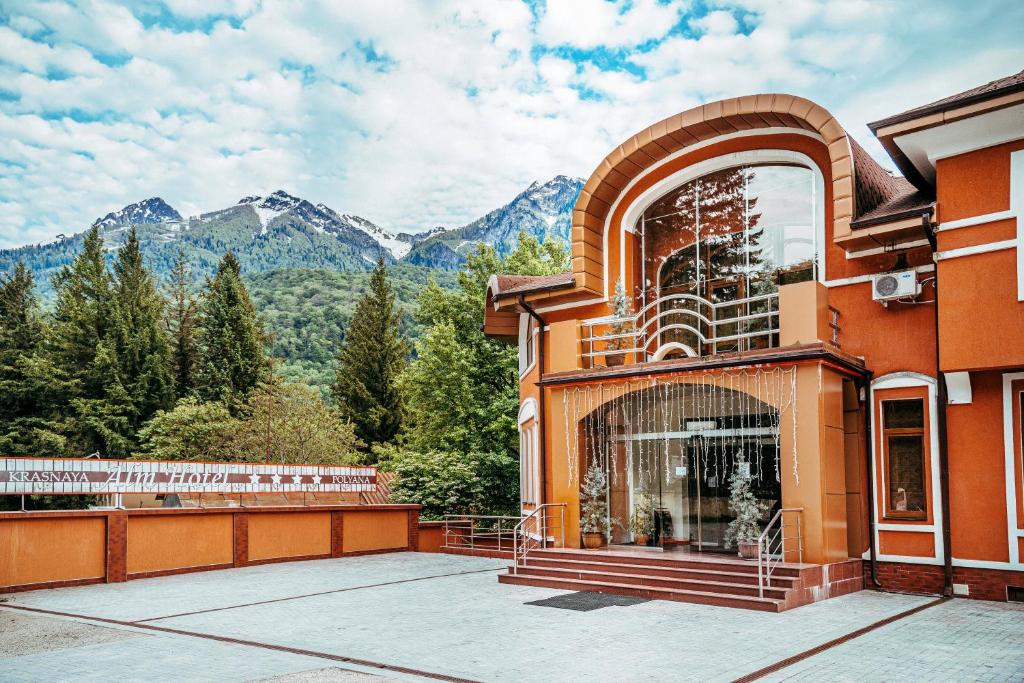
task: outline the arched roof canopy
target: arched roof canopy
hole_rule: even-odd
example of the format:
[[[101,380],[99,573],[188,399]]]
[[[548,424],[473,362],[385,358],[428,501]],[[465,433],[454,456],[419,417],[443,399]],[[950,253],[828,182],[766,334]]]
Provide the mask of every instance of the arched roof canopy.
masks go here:
[[[827,148],[831,165],[833,237],[850,235],[850,222],[860,213],[868,211],[901,191],[902,185],[877,165],[847,133],[834,117],[822,107],[804,98],[782,94],[764,94],[727,99],[699,106],[656,123],[631,137],[610,153],[598,166],[582,189],[574,209],[571,234],[573,249],[572,269],[576,287],[597,294],[604,294],[604,232],[613,207],[624,191],[646,171],[671,156],[715,138],[758,129],[795,129],[815,133]],[[861,177],[855,179],[855,166]]]

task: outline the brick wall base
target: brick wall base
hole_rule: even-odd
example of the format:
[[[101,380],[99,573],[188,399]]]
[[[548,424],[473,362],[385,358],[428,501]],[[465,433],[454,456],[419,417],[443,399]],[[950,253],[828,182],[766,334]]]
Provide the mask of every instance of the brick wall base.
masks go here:
[[[942,566],[905,563],[877,562],[877,577],[883,589],[904,592],[932,594],[942,594],[944,586],[944,570]],[[997,601],[1007,601],[1007,586],[1024,587],[1024,572],[960,567],[954,566],[953,571],[953,584],[967,584],[968,594],[960,597]],[[864,562],[865,587],[872,588],[870,573],[870,562]]]

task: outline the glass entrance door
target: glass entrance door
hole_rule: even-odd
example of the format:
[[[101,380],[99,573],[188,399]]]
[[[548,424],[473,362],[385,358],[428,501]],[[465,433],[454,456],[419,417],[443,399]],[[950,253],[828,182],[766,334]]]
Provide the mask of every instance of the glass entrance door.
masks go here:
[[[620,528],[612,534],[613,542],[660,548],[667,550],[685,549],[694,552],[736,552],[736,548],[727,548],[724,541],[726,529],[735,516],[729,507],[730,478],[741,462],[745,462],[755,496],[773,510],[780,504],[781,493],[776,470],[776,448],[772,439],[747,439],[741,442],[726,437],[710,436],[658,436],[646,434],[620,449],[621,459],[630,463],[626,480],[610,485],[612,514],[625,511]]]

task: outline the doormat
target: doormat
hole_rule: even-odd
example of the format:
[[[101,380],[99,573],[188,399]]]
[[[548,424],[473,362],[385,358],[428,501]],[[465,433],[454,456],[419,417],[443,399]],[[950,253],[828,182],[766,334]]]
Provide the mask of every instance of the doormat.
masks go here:
[[[588,611],[615,606],[626,607],[651,601],[648,598],[582,591],[558,595],[549,598],[523,603],[529,605],[533,605],[580,611]]]

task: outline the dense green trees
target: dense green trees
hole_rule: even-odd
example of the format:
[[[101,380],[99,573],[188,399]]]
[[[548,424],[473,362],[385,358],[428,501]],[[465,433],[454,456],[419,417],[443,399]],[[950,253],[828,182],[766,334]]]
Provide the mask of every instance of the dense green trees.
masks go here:
[[[556,241],[539,242],[529,235],[520,234],[518,247],[502,260],[492,248],[480,244],[458,276],[458,287],[450,291],[431,284],[422,293],[416,315],[427,331],[416,345],[416,356],[402,376],[401,385],[405,396],[406,419],[396,447],[380,450],[382,460],[400,474],[395,494],[404,501],[418,497],[444,502],[425,510],[425,516],[479,509],[480,499],[474,491],[486,490],[492,512],[516,514],[518,510],[518,436],[515,420],[519,399],[517,348],[483,335],[482,328],[487,281],[493,273],[547,275],[567,271],[570,261],[564,246]],[[434,481],[431,472],[448,481],[447,485]],[[499,469],[490,465],[496,462],[504,463]]]
[[[10,276],[0,276],[0,453],[22,456],[64,448],[64,437],[52,426],[53,410],[58,398],[53,381],[54,369],[43,352],[45,329],[34,293],[34,281],[32,273],[19,263]]]
[[[492,248],[480,246],[457,277],[455,288],[422,279],[423,271],[386,269],[382,260],[370,275],[285,270],[259,282],[256,297],[284,334],[276,340],[269,335],[243,281],[238,260],[228,251],[195,299],[189,287],[189,264],[179,253],[165,299],[146,264],[135,230],[128,231],[110,267],[100,232],[94,229],[84,236],[80,253],[54,279],[54,310],[40,313],[31,273],[21,266],[0,278],[0,451],[17,455],[83,456],[95,450],[107,457],[343,464],[374,461],[397,472],[394,500],[423,502],[427,518],[450,512],[516,513],[518,506],[518,443],[515,420],[518,398],[517,349],[482,335],[486,283],[493,273],[548,275],[568,269],[568,255],[561,244],[520,235],[519,247],[502,259]],[[322,373],[332,355],[337,357],[332,406],[324,398],[322,374],[301,384],[289,381],[298,364],[278,373],[266,349],[275,343],[291,363],[301,354]],[[286,297],[265,288],[263,284],[294,279]],[[398,301],[410,301],[418,293],[412,313],[403,312]]]
[[[397,435],[402,423],[403,406],[398,387],[398,379],[404,368],[408,351],[406,343],[399,334],[400,313],[395,306],[396,297],[381,255],[371,276],[369,290],[360,300],[346,332],[338,357],[336,379],[332,389],[332,394],[343,415],[353,422],[357,436],[369,446],[390,441]]]

